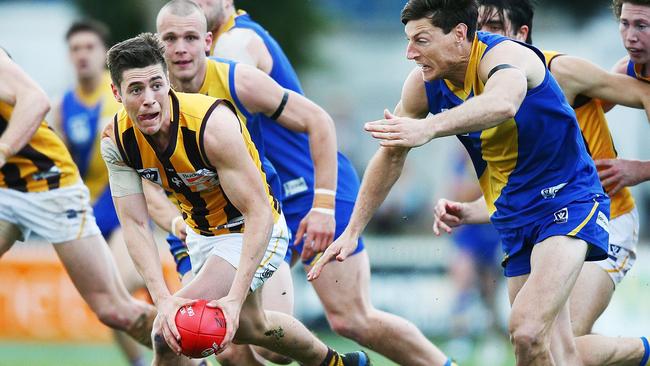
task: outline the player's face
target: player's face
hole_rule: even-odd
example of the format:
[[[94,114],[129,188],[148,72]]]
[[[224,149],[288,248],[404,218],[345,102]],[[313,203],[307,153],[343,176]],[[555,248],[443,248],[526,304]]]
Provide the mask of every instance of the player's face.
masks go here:
[[[82,79],[93,78],[104,71],[106,49],[102,41],[98,35],[92,32],[86,31],[74,33],[68,40],[69,55],[78,79]]]
[[[637,5],[628,3],[624,3],[621,10],[621,14],[619,22],[619,28],[624,46],[627,50],[630,58],[634,63],[642,64],[646,64],[650,63],[650,6]]]
[[[457,40],[453,30],[446,34],[439,28],[432,25],[429,19],[424,18],[417,20],[409,21],[405,27],[405,32],[408,40],[407,53],[407,59],[415,61],[417,65],[421,68],[424,79],[428,81],[445,77],[446,73],[456,64],[460,61],[460,55]]]
[[[194,13],[187,16],[178,16],[168,13],[161,17],[158,26],[159,35],[165,45],[165,56],[172,78],[185,82],[192,80],[197,77],[204,77],[206,52],[209,52],[212,40],[211,34],[206,32],[206,25],[200,13]]]
[[[165,121],[169,121],[170,111],[169,93],[170,87],[169,82],[161,64],[157,64],[146,67],[129,69],[123,72],[123,79],[120,86],[119,92],[113,86],[113,91],[117,100],[123,104],[128,115],[142,133],[148,135],[152,135],[158,132]]]
[[[478,30],[498,34],[524,42],[526,41],[526,35],[521,32],[516,31],[513,27],[507,12],[503,11],[503,16],[502,18],[495,8],[486,6],[479,6],[479,18]]]

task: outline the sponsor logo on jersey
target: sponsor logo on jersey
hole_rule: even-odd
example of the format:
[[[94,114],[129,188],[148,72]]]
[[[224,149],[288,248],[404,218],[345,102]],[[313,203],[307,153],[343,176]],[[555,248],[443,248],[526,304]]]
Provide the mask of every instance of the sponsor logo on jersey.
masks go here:
[[[285,182],[283,185],[285,198],[307,191],[308,191],[308,187],[304,177],[299,177],[301,178],[294,179],[290,181]]]
[[[150,181],[157,184],[162,185],[162,183],[160,177],[160,173],[158,169],[159,168],[146,168],[142,169],[138,169],[137,172],[141,177]]]
[[[189,187],[194,188],[195,191],[200,191],[208,189],[213,188],[219,185],[219,180],[216,172],[212,171],[208,169],[201,169],[195,172],[183,173],[178,173],[178,175],[184,184]]]
[[[61,170],[55,165],[53,165],[48,171],[40,172],[36,173],[32,175],[33,180],[37,181],[40,180],[45,180],[52,177],[58,176],[61,174]]]
[[[544,199],[550,199],[555,198],[556,194],[563,188],[567,185],[566,181],[565,183],[558,184],[558,185],[542,189],[541,191],[541,195],[542,195]]]
[[[607,215],[606,215],[601,211],[599,211],[597,216],[596,223],[603,229],[608,233],[609,233],[609,221]]]
[[[557,211],[553,214],[554,216],[554,222],[559,224],[568,222],[568,216],[569,218],[568,211],[568,207],[567,209],[566,207],[562,209]]]

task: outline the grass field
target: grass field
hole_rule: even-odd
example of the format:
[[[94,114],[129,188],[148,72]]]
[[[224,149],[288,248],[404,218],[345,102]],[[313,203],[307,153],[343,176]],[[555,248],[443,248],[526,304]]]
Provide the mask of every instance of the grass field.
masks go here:
[[[104,344],[36,343],[0,342],[0,366],[128,366],[117,348],[113,345]],[[461,366],[485,365],[498,366],[513,365],[512,357],[509,353],[509,346],[501,340],[493,341],[485,339],[474,347],[470,345],[466,351],[469,356],[466,362],[461,363]],[[358,349],[353,342],[342,339],[331,334],[318,334],[325,342],[342,352],[351,351]],[[385,366],[396,364],[370,351],[370,356],[375,366]],[[445,343],[441,341],[440,345],[444,349],[448,348]]]

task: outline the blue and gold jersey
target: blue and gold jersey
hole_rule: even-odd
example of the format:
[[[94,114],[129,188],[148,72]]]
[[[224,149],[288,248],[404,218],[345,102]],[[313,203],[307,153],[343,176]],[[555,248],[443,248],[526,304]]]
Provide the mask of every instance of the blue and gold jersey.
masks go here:
[[[277,171],[283,186],[283,210],[287,213],[307,212],[311,207],[313,199],[314,180],[313,163],[310,153],[308,138],[306,134],[293,132],[285,128],[275,121],[259,113],[255,118],[259,118],[264,145],[265,155],[271,162]],[[263,41],[273,60],[273,65],[269,76],[283,87],[300,94],[304,94],[296,73],[290,62],[277,42],[264,28],[250,18],[248,14],[243,11],[239,11],[228,20],[216,36],[214,43],[218,42],[220,35],[234,28],[248,29],[254,31]],[[359,187],[359,179],[349,160],[342,154],[338,152],[338,166],[337,199],[354,203]]]
[[[515,117],[492,128],[457,136],[470,155],[491,215],[491,220],[497,228],[514,228],[523,226],[561,209],[577,199],[597,195],[604,195],[594,164],[586,149],[575,115],[555,80],[547,70],[543,83],[528,91]],[[425,83],[430,112],[435,114],[456,107],[468,99],[483,92],[485,86],[478,76],[478,67],[481,59],[493,46],[510,39],[485,32],[478,32],[473,42],[469,63],[463,88],[456,87],[446,80],[437,80]],[[543,63],[545,57],[535,47],[524,45],[537,53]]]
[[[61,128],[67,146],[81,174],[83,180],[90,190],[91,202],[94,202],[108,190],[108,174],[100,153],[101,132],[105,124],[107,124],[119,109],[120,105],[112,96],[110,75],[106,72],[101,83],[96,90],[89,94],[84,93],[77,88],[69,90],[65,93],[61,105],[60,114]]]
[[[643,76],[644,70],[644,65],[636,64],[631,60],[628,61],[627,71],[627,75],[646,82],[650,82],[650,77],[647,77]]]
[[[212,57],[206,60],[206,75],[198,93],[221,99],[225,99],[231,102],[240,120],[245,124],[261,158],[263,168],[266,174],[267,182],[271,189],[273,194],[278,200],[282,201],[282,187],[279,176],[271,163],[266,156],[260,123],[260,119],[255,115],[250,113],[242,104],[237,96],[235,85],[235,72],[237,63],[232,61]]]

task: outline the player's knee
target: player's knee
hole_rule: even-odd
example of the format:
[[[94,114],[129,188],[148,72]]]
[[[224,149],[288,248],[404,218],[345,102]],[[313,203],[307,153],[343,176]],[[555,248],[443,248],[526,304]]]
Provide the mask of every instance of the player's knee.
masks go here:
[[[358,312],[356,313],[348,312],[341,314],[328,314],[328,320],[333,331],[339,335],[349,339],[351,339],[363,345],[366,345],[366,339],[369,335],[368,327],[369,321],[368,317],[365,312]]]
[[[545,335],[543,331],[544,326],[533,321],[512,321],[511,319],[509,330],[510,330],[511,340],[515,348],[516,353],[533,358],[538,354],[542,353],[547,348]]]

